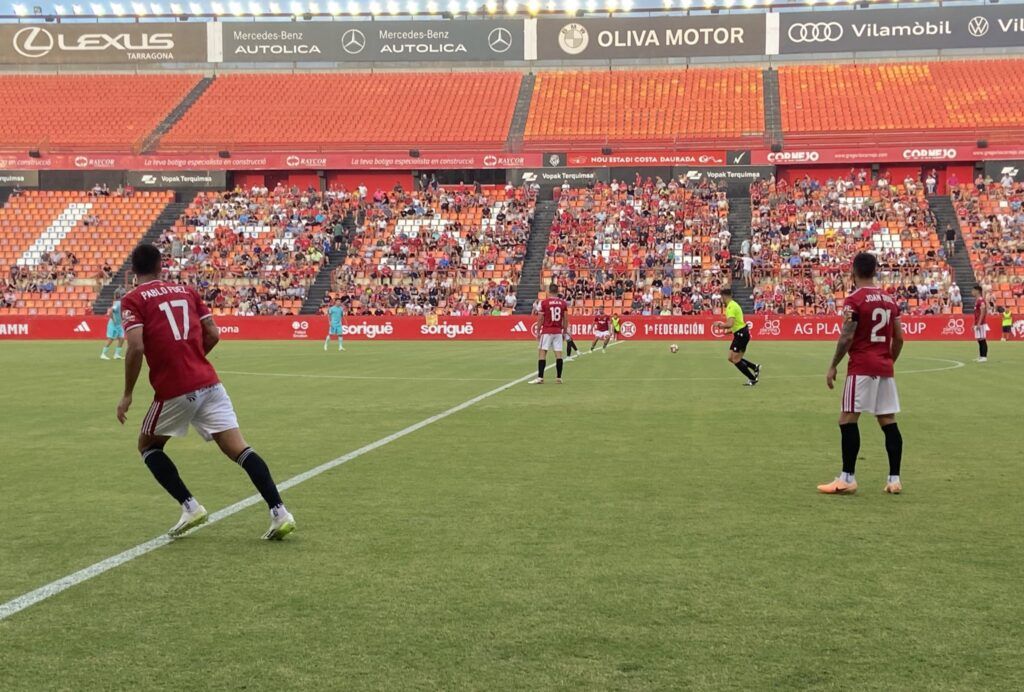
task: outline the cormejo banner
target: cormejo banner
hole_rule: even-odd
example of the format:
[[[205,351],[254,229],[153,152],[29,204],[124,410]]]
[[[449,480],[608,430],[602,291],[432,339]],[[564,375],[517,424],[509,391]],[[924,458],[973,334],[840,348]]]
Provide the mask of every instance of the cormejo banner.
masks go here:
[[[537,23],[537,59],[544,60],[640,59],[649,58],[680,58],[684,57],[762,55],[765,50],[765,16],[761,14],[744,15],[673,16],[639,19],[539,19]]]
[[[877,51],[891,52],[930,49],[992,48],[1024,45],[1024,4],[1001,4],[933,8],[891,9],[821,12],[779,12],[778,52],[782,54]],[[774,53],[769,45],[768,53]]]
[[[524,61],[524,30],[522,21],[510,20],[482,21],[448,21],[349,21],[297,23],[223,23],[223,61],[227,63],[276,62],[389,62],[460,61]]]
[[[188,24],[180,23],[123,23],[63,24],[0,24],[0,64],[41,65],[64,64],[150,64],[207,62],[207,28],[205,23]]]

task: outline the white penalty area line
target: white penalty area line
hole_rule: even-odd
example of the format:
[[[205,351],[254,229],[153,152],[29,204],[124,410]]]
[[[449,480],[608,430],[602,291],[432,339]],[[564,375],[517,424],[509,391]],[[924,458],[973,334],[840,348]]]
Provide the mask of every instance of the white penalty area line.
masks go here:
[[[160,548],[175,540],[163,535],[142,543],[26,593],[0,605],[0,621],[71,588]],[[287,490],[346,463],[420,430],[535,377],[534,371],[389,435],[290,478],[278,485],[279,491]],[[253,495],[211,514],[206,524],[193,530],[198,531],[205,527],[230,517],[262,501],[261,495]],[[570,362],[590,352],[582,352],[565,360]],[[545,369],[556,367],[553,363]]]

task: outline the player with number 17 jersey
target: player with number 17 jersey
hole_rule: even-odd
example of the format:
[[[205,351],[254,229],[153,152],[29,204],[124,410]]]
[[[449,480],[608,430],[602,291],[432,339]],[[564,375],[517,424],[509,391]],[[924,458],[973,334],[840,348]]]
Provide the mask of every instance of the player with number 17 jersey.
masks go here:
[[[150,380],[157,401],[166,401],[219,383],[219,377],[204,353],[202,320],[212,317],[209,309],[192,287],[156,280],[138,286],[122,299],[122,317],[126,332],[144,326],[143,339]]]

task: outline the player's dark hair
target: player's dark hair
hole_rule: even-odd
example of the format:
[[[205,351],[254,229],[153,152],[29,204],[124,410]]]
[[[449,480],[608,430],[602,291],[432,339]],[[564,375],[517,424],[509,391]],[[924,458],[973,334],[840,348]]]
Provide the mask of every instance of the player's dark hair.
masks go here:
[[[549,294],[553,294],[553,295],[558,293],[558,288],[557,284],[553,283],[552,282],[549,286],[549,291],[548,289]]]
[[[720,290],[720,294],[723,296],[727,296],[731,297],[732,295],[732,289],[727,287]]]
[[[858,278],[865,279],[871,279],[875,277],[878,266],[877,258],[873,254],[866,252],[860,252],[854,257],[852,265],[853,271]]]
[[[132,252],[131,257],[131,263],[132,271],[137,275],[154,275],[159,274],[161,266],[162,257],[160,251],[155,245],[148,243],[139,244]]]
[[[983,293],[983,289],[981,285],[979,284],[975,284],[971,289],[980,293]]]

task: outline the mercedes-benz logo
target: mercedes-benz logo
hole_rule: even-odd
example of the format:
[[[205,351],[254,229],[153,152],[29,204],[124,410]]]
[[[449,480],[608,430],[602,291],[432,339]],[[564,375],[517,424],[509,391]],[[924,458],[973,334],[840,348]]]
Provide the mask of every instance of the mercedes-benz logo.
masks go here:
[[[809,22],[807,23],[796,23],[790,26],[787,33],[790,40],[795,43],[835,42],[842,38],[844,31],[843,26],[837,22]]]
[[[29,27],[17,31],[13,37],[13,47],[16,52],[27,58],[40,58],[48,54],[53,50],[55,43],[53,35],[47,30],[39,27]]]
[[[576,22],[565,25],[559,32],[558,37],[558,44],[564,52],[571,55],[576,55],[581,53],[586,49],[589,42],[589,34],[585,26]]]
[[[989,22],[985,17],[975,16],[968,22],[968,30],[971,36],[976,38],[980,38],[984,36],[988,33],[990,27]]]
[[[510,31],[503,27],[492,29],[488,36],[488,45],[493,52],[500,53],[506,53],[512,46],[512,36]]]
[[[362,31],[355,29],[349,29],[343,33],[341,40],[341,45],[344,51],[350,54],[355,55],[361,53],[364,49],[366,45],[366,38]]]

